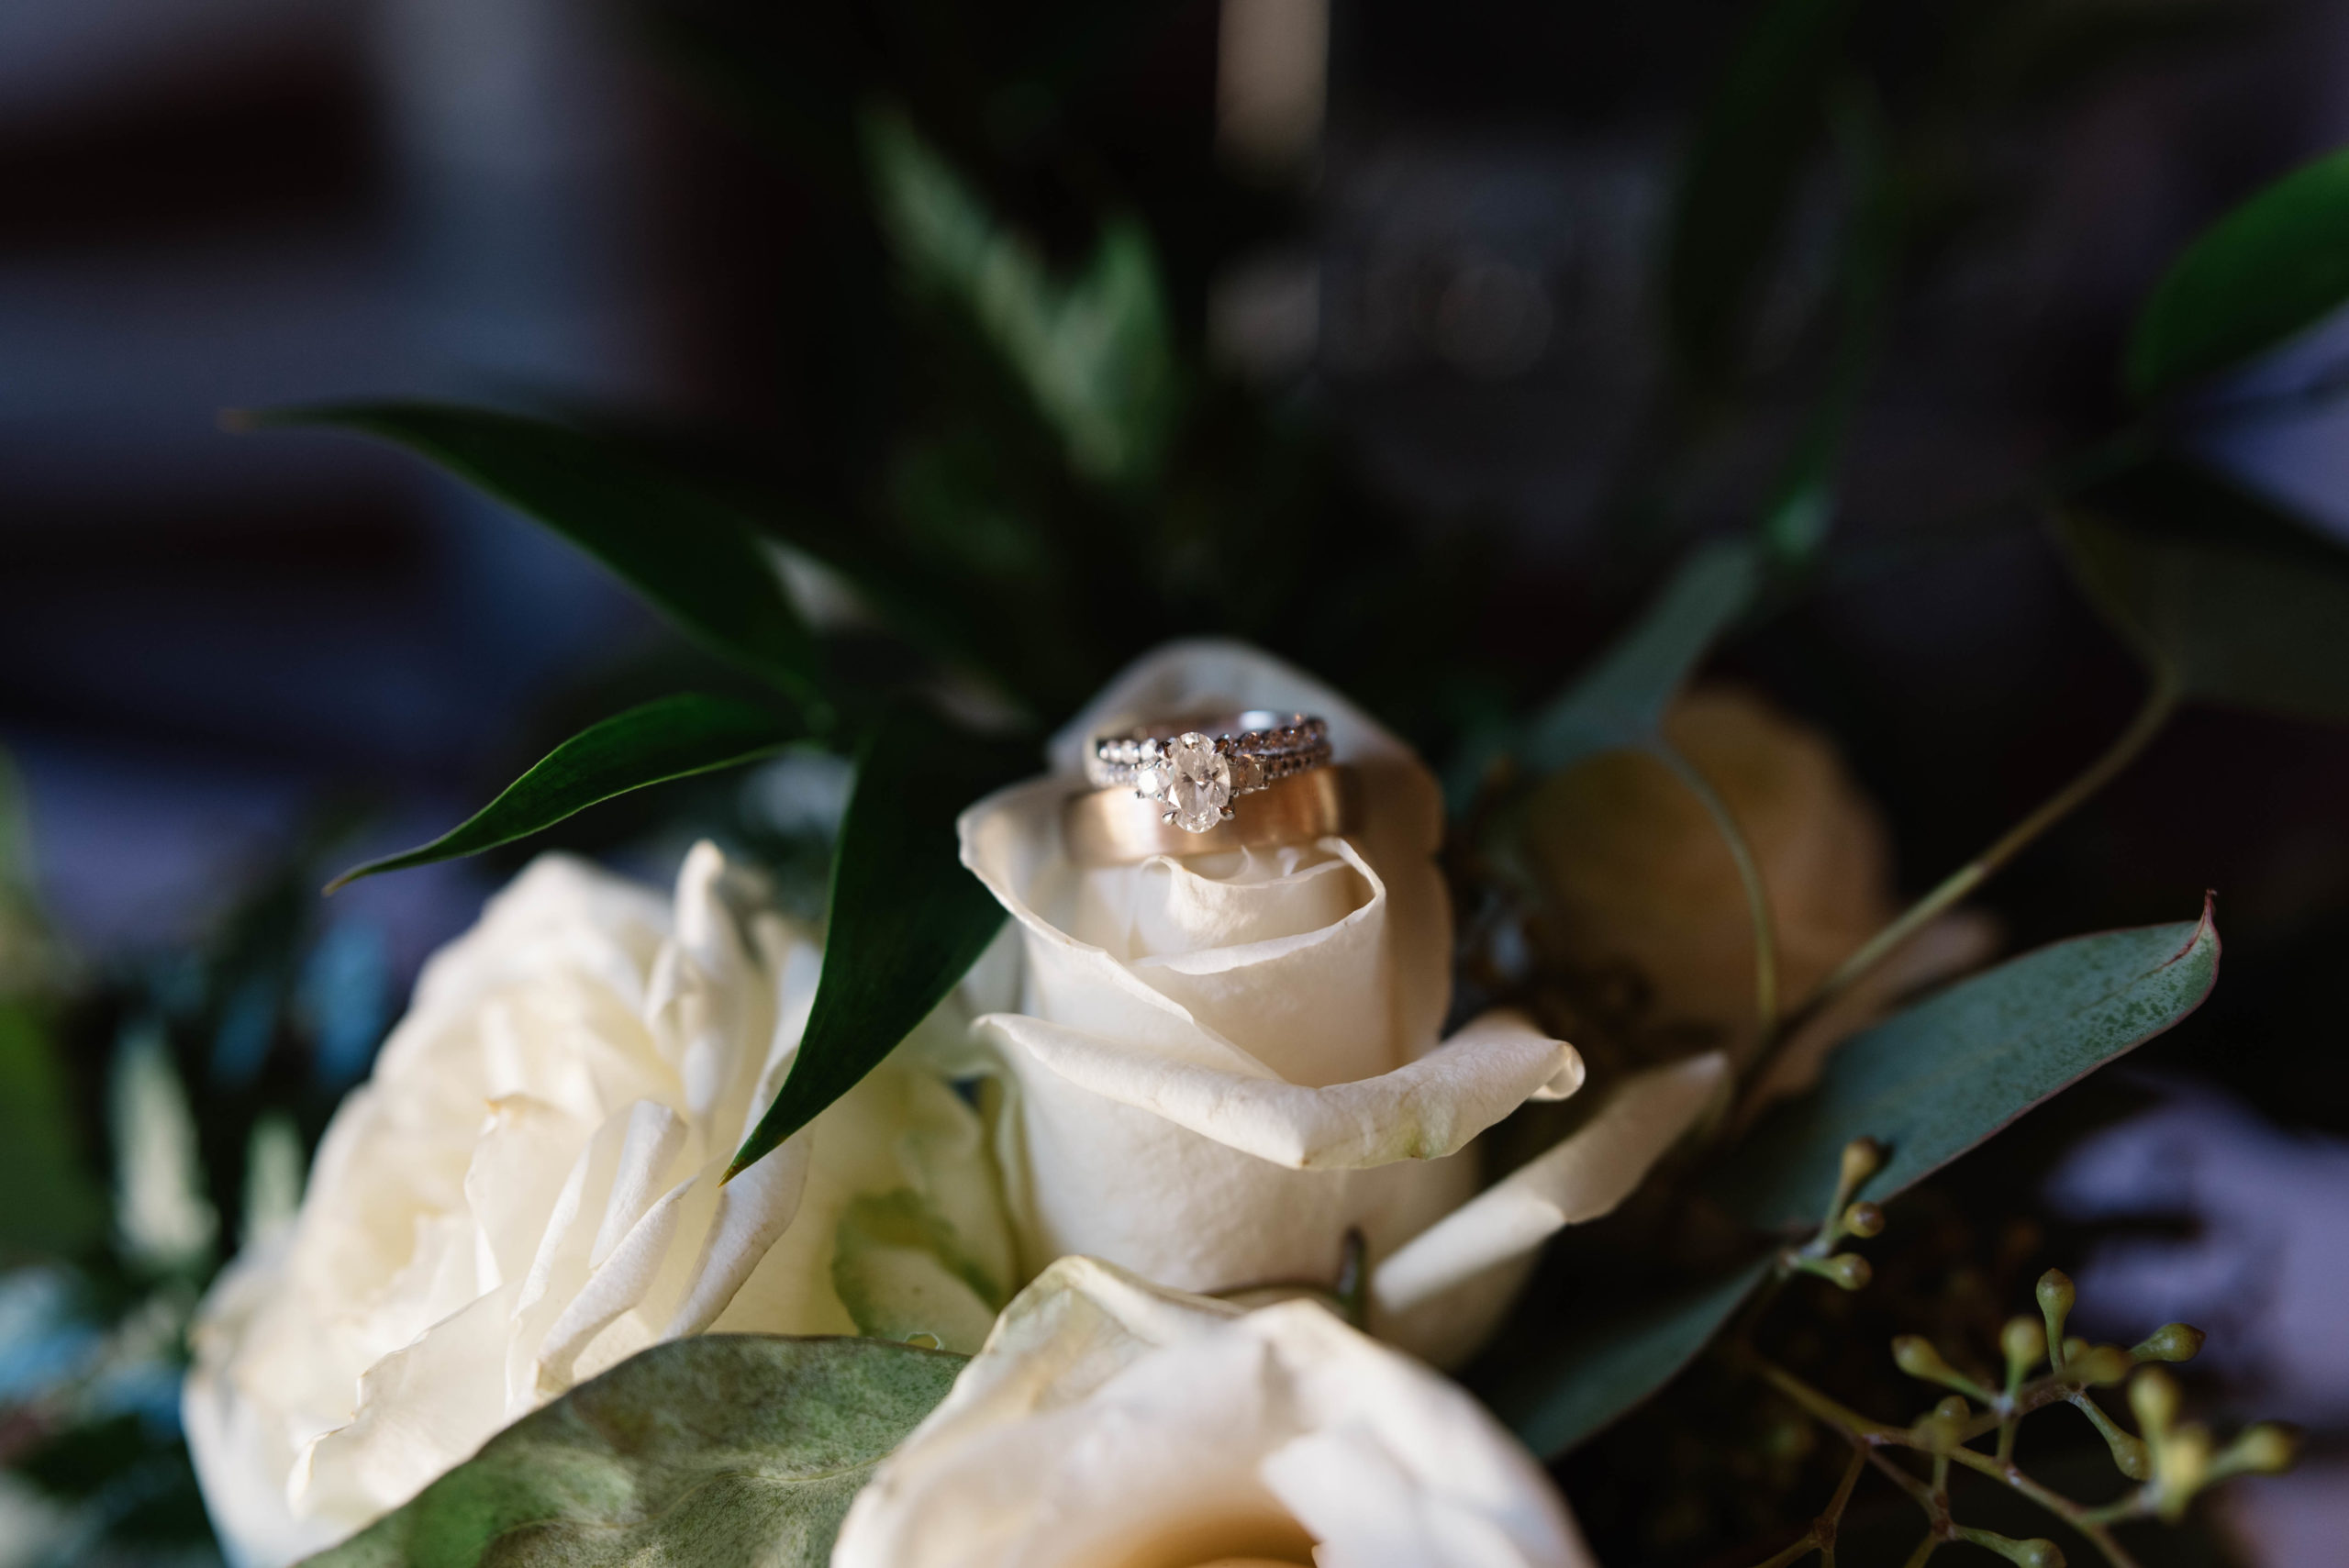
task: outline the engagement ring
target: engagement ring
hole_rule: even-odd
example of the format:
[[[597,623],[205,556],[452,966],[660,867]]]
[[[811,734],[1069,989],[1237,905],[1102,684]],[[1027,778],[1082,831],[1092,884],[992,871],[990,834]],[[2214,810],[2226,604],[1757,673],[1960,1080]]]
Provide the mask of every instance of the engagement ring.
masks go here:
[[[1187,857],[1313,841],[1352,831],[1354,783],[1351,769],[1340,764],[1293,773],[1255,794],[1243,812],[1197,833],[1174,825],[1154,800],[1139,800],[1124,787],[1086,791],[1072,797],[1062,809],[1063,840],[1069,861],[1082,867],[1130,864],[1159,856]]]
[[[1282,780],[1326,766],[1331,754],[1325,721],[1308,715],[1252,710],[1210,718],[1191,717],[1145,724],[1120,734],[1096,737],[1086,760],[1087,779],[1100,790],[1130,789],[1137,797],[1163,804],[1159,820],[1192,834],[1204,834],[1234,818],[1233,797],[1268,789]]]

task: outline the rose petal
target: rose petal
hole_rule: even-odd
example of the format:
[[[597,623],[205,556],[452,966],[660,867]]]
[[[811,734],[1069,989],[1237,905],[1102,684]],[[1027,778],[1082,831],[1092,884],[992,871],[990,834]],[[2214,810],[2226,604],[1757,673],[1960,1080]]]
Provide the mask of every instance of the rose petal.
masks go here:
[[[1635,1189],[1652,1166],[1716,1099],[1728,1073],[1726,1058],[1713,1052],[1629,1078],[1596,1112],[1588,1124],[1429,1229],[1375,1267],[1371,1283],[1372,1300],[1383,1312],[1406,1313],[1497,1264],[1525,1254],[1565,1225],[1586,1222],[1609,1213]]]
[[[1174,1059],[1022,1015],[990,1015],[975,1023],[1063,1079],[1118,1103],[1145,1109],[1218,1143],[1293,1169],[1352,1169],[1450,1155],[1542,1088],[1576,1075],[1580,1060],[1570,1045],[1547,1039],[1520,1014],[1497,1012],[1483,1016],[1422,1059],[1376,1077],[1313,1088]]]

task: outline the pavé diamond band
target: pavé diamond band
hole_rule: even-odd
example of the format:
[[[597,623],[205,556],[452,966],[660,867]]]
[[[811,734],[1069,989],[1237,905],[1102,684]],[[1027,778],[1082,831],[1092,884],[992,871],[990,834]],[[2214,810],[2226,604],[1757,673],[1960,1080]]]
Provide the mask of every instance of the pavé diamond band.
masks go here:
[[[1085,762],[1088,779],[1098,790],[1130,789],[1136,796],[1162,803],[1162,820],[1190,833],[1203,833],[1234,818],[1233,797],[1262,791],[1286,778],[1326,766],[1331,756],[1325,722],[1308,715],[1252,710],[1226,716],[1179,718],[1145,724],[1122,733],[1096,737]]]
[[[1072,796],[1062,809],[1063,843],[1070,862],[1082,867],[1131,864],[1161,855],[1183,858],[1248,849],[1264,849],[1343,835],[1353,829],[1354,784],[1352,770],[1341,764],[1290,774],[1252,796],[1243,811],[1197,834],[1168,822],[1157,802],[1139,799],[1124,787],[1091,790]]]

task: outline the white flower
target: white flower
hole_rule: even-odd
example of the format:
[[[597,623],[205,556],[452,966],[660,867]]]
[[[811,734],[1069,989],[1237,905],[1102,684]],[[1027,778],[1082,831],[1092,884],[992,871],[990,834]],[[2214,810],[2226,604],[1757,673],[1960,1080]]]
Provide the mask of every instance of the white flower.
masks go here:
[[[1442,1364],[1460,1360],[1491,1329],[1543,1236],[1612,1208],[1713,1097],[1722,1073],[1713,1055],[1626,1085],[1583,1133],[1474,1203],[1481,1174],[1469,1141],[1531,1097],[1560,1098],[1581,1084],[1580,1058],[1512,1013],[1486,1015],[1442,1042],[1453,953],[1451,911],[1435,857],[1443,825],[1437,782],[1406,746],[1328,687],[1251,648],[1203,640],[1169,645],[1129,669],[1051,742],[1052,774],[991,795],[962,817],[963,858],[1018,921],[1017,979],[980,973],[970,984],[981,1037],[1012,1088],[1001,1151],[1026,1267],[1073,1252],[1102,1257],[1178,1288],[1219,1294],[1267,1283],[1333,1278],[1347,1230],[1359,1229],[1370,1251],[1374,1331]],[[1275,850],[1080,870],[1063,856],[1058,825],[1089,737],[1152,716],[1248,708],[1308,712],[1327,719],[1335,756],[1357,773],[1360,821],[1349,837]]]
[[[433,958],[373,1074],[336,1113],[292,1234],[232,1267],[200,1310],[184,1407],[192,1450],[216,1526],[241,1564],[277,1564],[334,1541],[405,1501],[516,1417],[654,1341],[708,1329],[795,1333],[931,1332],[948,1345],[975,1346],[1010,1282],[1010,1251],[976,1118],[945,1084],[899,1057],[729,1185],[719,1174],[786,1072],[812,999],[820,957],[809,936],[754,900],[707,843],[685,860],[673,901],[559,855],[541,858],[492,901],[475,928]],[[926,1232],[930,1249],[892,1240]]]
[[[1292,1301],[1254,1312],[1161,1288],[1093,1259],[1059,1261],[1014,1302],[945,1400],[883,1465],[852,1505],[835,1544],[831,1568],[1177,1568],[1204,1563],[1316,1563],[1320,1568],[1584,1568],[1592,1562],[1557,1496],[1529,1454],[1457,1386],[1351,1329],[1317,1303]]]

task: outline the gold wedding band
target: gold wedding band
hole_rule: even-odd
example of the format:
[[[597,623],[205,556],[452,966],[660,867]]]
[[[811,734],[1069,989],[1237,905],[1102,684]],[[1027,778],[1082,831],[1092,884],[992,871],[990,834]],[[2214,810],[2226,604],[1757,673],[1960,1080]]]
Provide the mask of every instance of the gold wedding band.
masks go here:
[[[1311,841],[1345,833],[1352,828],[1354,785],[1352,769],[1341,765],[1318,767],[1278,780],[1252,795],[1246,811],[1203,831],[1192,831],[1166,821],[1164,808],[1155,801],[1138,798],[1130,788],[1112,787],[1077,794],[1063,806],[1062,819],[1065,851],[1072,863],[1087,866],[1130,864],[1156,856],[1186,857]]]

